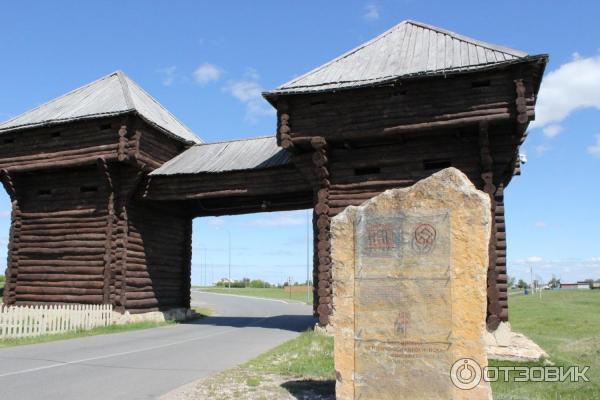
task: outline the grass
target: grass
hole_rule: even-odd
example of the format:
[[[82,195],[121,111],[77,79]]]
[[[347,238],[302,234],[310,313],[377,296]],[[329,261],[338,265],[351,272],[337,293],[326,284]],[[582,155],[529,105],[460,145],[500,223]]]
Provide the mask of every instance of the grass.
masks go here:
[[[200,289],[205,292],[228,294],[240,295],[264,298],[280,299],[285,300],[295,300],[307,303],[306,287],[305,285],[303,290],[294,290],[298,288],[292,287],[292,291],[291,296],[288,288],[232,288],[230,289],[226,287],[206,287]],[[308,303],[312,305],[312,291],[311,289]]]
[[[84,337],[125,332],[139,330],[154,328],[175,324],[178,322],[172,321],[157,322],[153,321],[146,321],[120,325],[112,325],[105,327],[94,328],[89,330],[81,330],[59,334],[47,335],[15,339],[4,339],[0,340],[0,348],[43,343],[62,340]],[[205,307],[196,306],[191,308],[196,314],[195,320],[203,318],[212,315],[213,311]]]
[[[222,400],[253,399],[317,398],[317,395],[333,398],[335,390],[335,372],[333,360],[333,340],[329,337],[309,331],[303,333],[295,339],[289,341],[267,352],[248,362],[203,381],[199,382],[194,388],[194,398],[202,399],[207,398],[218,398]]]
[[[197,306],[193,306],[192,309],[198,316],[199,317],[194,319],[199,319],[213,315],[213,310],[210,309],[206,307]]]
[[[600,397],[600,291],[543,291],[541,300],[538,296],[509,296],[510,319],[513,330],[524,333],[543,348],[550,356],[551,361],[558,366],[591,366],[587,374],[590,383],[581,382],[577,383],[566,382],[562,383],[533,382],[523,383],[493,383],[494,399],[499,400],[536,399],[547,400],[595,399]],[[511,365],[511,363],[492,362],[492,365]]]
[[[600,291],[545,291],[541,300],[536,296],[509,296],[511,324],[514,330],[525,334],[547,351],[552,362],[558,366],[591,366],[587,373],[590,383],[509,382],[505,383],[495,382],[492,387],[495,400],[579,400],[600,399]],[[220,398],[224,399],[247,398],[255,399],[270,398],[311,398],[302,396],[309,390],[324,395],[331,395],[334,389],[333,340],[329,338],[309,331],[294,339],[240,366],[202,382],[201,398]],[[542,366],[543,363],[516,364],[511,362],[490,361],[493,366]]]
[[[15,339],[6,339],[0,340],[0,348],[43,343],[62,340],[84,337],[125,332],[136,330],[149,329],[173,324],[176,323],[171,321],[163,322],[147,322],[141,322],[122,325],[111,325],[111,326],[95,328],[90,330],[82,330],[51,335],[47,335]]]

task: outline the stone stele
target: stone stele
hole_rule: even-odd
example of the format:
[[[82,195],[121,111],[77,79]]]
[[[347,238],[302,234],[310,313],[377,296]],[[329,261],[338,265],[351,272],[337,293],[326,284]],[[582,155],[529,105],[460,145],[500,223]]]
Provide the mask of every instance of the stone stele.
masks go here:
[[[489,196],[475,188],[465,175],[455,168],[447,168],[408,188],[389,190],[357,207],[349,207],[331,221],[333,290],[333,314],[331,319],[334,342],[337,399],[384,400],[415,399],[491,399],[490,385],[483,381],[468,390],[458,388],[451,379],[451,374],[459,374],[465,387],[477,382],[478,368],[488,366],[483,336],[485,332],[487,267],[491,217]]]

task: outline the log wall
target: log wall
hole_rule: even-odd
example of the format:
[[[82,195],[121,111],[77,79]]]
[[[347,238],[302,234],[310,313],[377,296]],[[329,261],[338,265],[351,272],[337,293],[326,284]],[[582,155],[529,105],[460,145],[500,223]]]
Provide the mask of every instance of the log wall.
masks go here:
[[[14,290],[10,290],[9,304],[24,304],[46,302],[97,304],[104,301],[104,258],[107,245],[107,221],[108,215],[106,201],[108,194],[96,166],[67,170],[57,174],[49,170],[23,173],[13,178],[18,206],[13,212],[16,216],[12,231],[12,245],[9,257],[13,268]]]
[[[506,240],[503,212],[503,189],[519,171],[518,150],[525,137],[527,125],[534,116],[535,100],[544,63],[527,65],[519,64],[491,71],[424,79],[410,79],[380,87],[280,96],[270,99],[278,108],[277,142],[293,154],[294,164],[312,185],[314,193],[314,207],[315,257],[314,261],[315,311],[322,324],[327,324],[330,311],[329,220],[350,205],[357,205],[387,189],[409,186],[441,169],[452,166],[464,172],[476,186],[490,195],[494,220],[490,244],[490,257],[488,269],[488,326],[494,330],[500,321],[508,319],[506,288]],[[317,150],[314,143],[327,143]]]
[[[12,211],[4,303],[20,305],[46,303],[112,304],[120,311],[127,309],[136,312],[189,305],[189,280],[191,253],[191,217],[184,217],[180,213],[138,202],[134,198],[146,174],[184,149],[186,144],[166,136],[134,115],[59,125],[4,134],[0,140],[0,178],[12,201]]]
[[[191,269],[191,217],[180,215],[174,210],[135,202],[129,207],[126,263],[124,267],[126,295],[124,302],[124,307],[132,312],[142,312],[177,307],[189,307],[190,301]]]

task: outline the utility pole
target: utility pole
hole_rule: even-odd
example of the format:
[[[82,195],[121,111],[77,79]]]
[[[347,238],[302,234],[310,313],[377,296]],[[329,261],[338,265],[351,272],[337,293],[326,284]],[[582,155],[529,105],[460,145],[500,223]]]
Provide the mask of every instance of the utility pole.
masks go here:
[[[306,299],[307,305],[310,301],[310,297],[309,264],[309,236],[310,238],[309,231],[309,223],[310,219],[309,214],[309,210],[306,210],[306,287],[307,285]]]
[[[530,287],[533,295],[534,292],[533,279],[533,264],[531,264],[530,267]]]
[[[229,230],[227,230],[228,236],[228,271],[229,276],[228,280],[229,290],[231,289],[231,234]]]
[[[205,246],[204,251],[204,286],[208,286],[207,277],[208,279],[207,268],[207,249]]]

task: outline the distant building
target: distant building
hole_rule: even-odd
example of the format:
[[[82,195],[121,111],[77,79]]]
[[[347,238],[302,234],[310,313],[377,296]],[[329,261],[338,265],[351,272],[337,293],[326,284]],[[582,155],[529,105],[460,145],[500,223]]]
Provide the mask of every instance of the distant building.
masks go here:
[[[596,281],[598,282],[593,282],[592,287],[592,289],[600,289],[600,281]]]
[[[577,282],[577,289],[581,289],[588,290],[590,289],[590,283],[587,281],[581,281]]]
[[[561,283],[560,286],[561,289],[572,289],[576,290],[577,289],[584,290],[588,290],[590,289],[590,285],[588,281],[579,281],[576,283]]]

